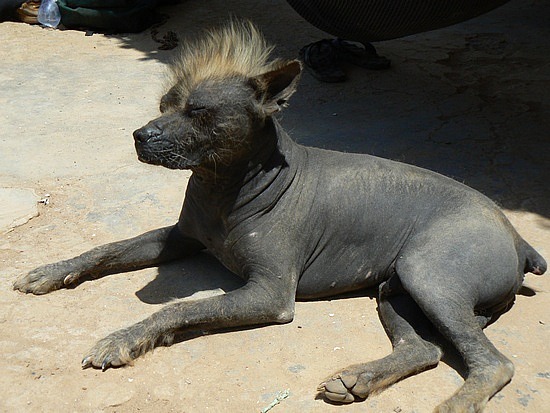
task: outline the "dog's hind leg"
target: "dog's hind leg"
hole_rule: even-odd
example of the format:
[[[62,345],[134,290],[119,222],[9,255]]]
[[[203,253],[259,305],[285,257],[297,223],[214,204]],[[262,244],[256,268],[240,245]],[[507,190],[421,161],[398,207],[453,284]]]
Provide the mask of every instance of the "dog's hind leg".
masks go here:
[[[399,280],[395,275],[379,287],[379,311],[380,317],[393,346],[393,352],[384,358],[370,362],[350,366],[334,375],[319,386],[319,393],[331,401],[345,403],[352,402],[357,398],[362,399],[381,391],[399,380],[437,365],[442,355],[439,347],[421,337],[419,333],[430,324],[411,297],[402,293]]]
[[[109,274],[133,270],[155,265],[195,253],[204,247],[199,242],[183,236],[176,225],[150,231],[133,238],[96,247],[76,257],[55,263],[42,266],[35,269],[19,278],[14,284],[14,289],[27,293],[44,294],[70,285],[74,285],[84,277],[99,277]]]
[[[430,286],[425,281],[426,277],[415,277],[410,272],[407,276],[400,276],[403,285],[428,318],[459,352],[463,358],[468,370],[468,375],[462,387],[450,398],[436,408],[434,412],[478,412],[482,411],[489,399],[511,380],[514,370],[513,364],[495,348],[482,331],[482,327],[489,318],[476,316],[474,312],[474,294],[456,278],[450,276],[439,278],[435,275]],[[457,283],[451,288],[452,280]]]

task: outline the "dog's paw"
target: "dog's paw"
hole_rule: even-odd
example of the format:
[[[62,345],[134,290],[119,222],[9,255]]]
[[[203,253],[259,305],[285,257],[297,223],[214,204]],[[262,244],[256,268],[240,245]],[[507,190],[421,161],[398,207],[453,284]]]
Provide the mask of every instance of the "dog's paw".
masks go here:
[[[58,263],[50,264],[39,267],[26,274],[17,279],[13,286],[14,289],[26,293],[30,293],[38,295],[45,294],[63,287],[78,278],[78,274],[68,271],[67,266],[62,262]]]
[[[326,380],[318,387],[319,395],[333,402],[346,403],[350,403],[357,400],[362,400],[374,394],[378,393],[397,381],[403,376],[396,372],[383,360],[376,360],[371,362],[352,365],[343,370],[334,374]]]
[[[92,367],[97,368],[101,368],[103,371],[110,367],[117,367],[132,363],[130,362],[140,355],[139,347],[127,329],[114,332],[96,343],[94,347],[84,357],[82,361],[82,368],[87,368]]]
[[[135,359],[148,351],[152,350],[156,345],[170,345],[173,340],[173,334],[163,334],[159,337],[148,334],[148,330],[142,322],[125,329],[114,332],[98,342],[95,345],[82,360],[82,368],[87,368],[91,367],[98,368],[105,370],[110,367],[119,367],[129,364]]]
[[[321,383],[318,388],[318,391],[320,395],[333,402],[342,403],[353,403],[356,399],[356,396],[351,392],[357,381],[357,376],[351,376],[339,374]]]
[[[466,399],[461,400],[453,397],[452,398],[444,402],[438,406],[434,409],[434,413],[478,413],[483,411],[485,406],[487,402],[487,398],[483,400],[476,402]]]

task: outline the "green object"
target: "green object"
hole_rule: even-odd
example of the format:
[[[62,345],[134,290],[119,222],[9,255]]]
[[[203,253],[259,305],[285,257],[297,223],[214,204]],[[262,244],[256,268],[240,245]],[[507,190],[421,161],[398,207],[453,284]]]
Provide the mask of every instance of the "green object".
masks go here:
[[[289,397],[290,393],[289,389],[286,389],[286,390],[279,392],[274,400],[267,406],[261,410],[261,413],[266,413],[278,404],[283,400]]]
[[[144,30],[155,22],[153,12],[159,0],[57,0],[58,5],[61,13],[61,21],[64,26],[68,28],[77,28],[94,29],[99,31],[118,32],[139,32]]]

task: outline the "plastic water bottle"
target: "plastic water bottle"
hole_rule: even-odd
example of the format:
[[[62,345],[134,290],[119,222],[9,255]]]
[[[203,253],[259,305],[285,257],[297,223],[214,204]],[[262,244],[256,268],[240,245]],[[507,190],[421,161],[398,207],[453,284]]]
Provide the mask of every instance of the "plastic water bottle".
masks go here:
[[[55,28],[58,26],[61,20],[61,16],[59,8],[55,0],[42,0],[41,4],[38,11],[38,17],[37,15],[38,22],[45,26]]]

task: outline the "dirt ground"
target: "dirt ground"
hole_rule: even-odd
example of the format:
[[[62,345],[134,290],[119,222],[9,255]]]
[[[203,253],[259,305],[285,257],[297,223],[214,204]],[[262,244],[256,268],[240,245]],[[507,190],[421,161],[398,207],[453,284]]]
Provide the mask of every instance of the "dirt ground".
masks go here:
[[[157,115],[157,102],[162,93],[165,65],[175,51],[160,51],[149,30],[138,34],[85,36],[83,31],[53,30],[11,22],[0,23],[0,188],[27,188],[50,203],[38,205],[40,215],[0,235],[0,412],[259,412],[285,390],[290,392],[271,412],[429,412],[462,384],[463,366],[450,359],[431,370],[405,380],[381,394],[349,406],[333,406],[315,398],[317,384],[334,371],[349,364],[383,357],[392,349],[377,316],[376,303],[370,296],[298,303],[293,323],[221,334],[207,335],[150,352],[131,367],[101,371],[80,368],[81,357],[96,341],[111,332],[143,319],[172,299],[236,288],[240,283],[208,255],[155,268],[115,275],[40,297],[13,292],[12,285],[17,276],[37,266],[76,255],[96,245],[175,223],[189,174],[141,164],[134,154],[131,132]],[[550,6],[547,1],[514,1],[484,16],[450,28],[377,44],[380,53],[392,59],[392,69],[380,73],[348,68],[349,80],[342,84],[320,84],[307,73],[281,120],[294,139],[305,144],[353,152],[366,152],[427,167],[467,183],[499,202],[520,233],[550,260],[550,56],[548,49]],[[489,402],[486,412],[550,412],[550,382],[548,278],[528,274],[525,283],[532,293],[518,296],[513,308],[485,331],[495,345],[516,364],[513,381]],[[232,14],[251,18],[277,46],[276,55],[296,57],[301,46],[327,36],[306,23],[282,0],[189,1],[162,9],[171,17],[159,30],[161,36],[171,29],[181,38]]]

